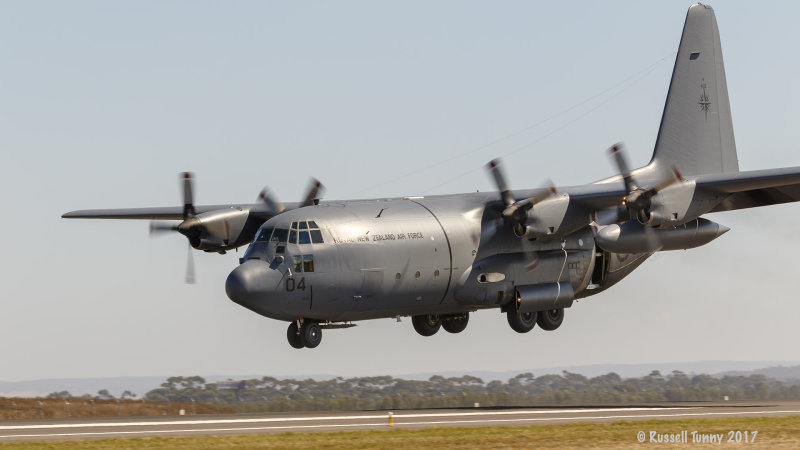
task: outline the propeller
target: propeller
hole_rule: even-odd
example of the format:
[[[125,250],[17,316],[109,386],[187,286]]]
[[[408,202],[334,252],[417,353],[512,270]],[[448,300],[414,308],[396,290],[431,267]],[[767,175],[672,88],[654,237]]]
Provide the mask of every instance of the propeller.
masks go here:
[[[501,168],[501,160],[495,159],[486,164],[488,169],[492,175],[500,192],[502,202],[505,206],[501,214],[504,223],[512,226],[515,234],[519,237],[524,236],[527,230],[526,223],[528,216],[528,212],[537,204],[555,194],[556,190],[552,182],[548,180],[543,187],[535,191],[531,197],[516,202],[514,195],[508,187],[504,174]]]
[[[160,221],[151,221],[149,228],[149,233],[151,237],[164,234],[171,233],[178,230],[178,225],[173,223],[166,222]]]
[[[189,238],[185,280],[186,284],[195,284],[195,271],[192,251],[193,241],[198,240],[201,232],[199,221],[195,217],[196,212],[193,203],[194,175],[190,172],[184,172],[180,174],[180,183],[182,188],[183,200],[183,221],[177,224],[163,221],[150,221],[149,234],[151,237],[178,232]]]
[[[209,251],[218,251],[224,254],[231,242],[231,226],[228,221],[230,216],[226,216],[228,210],[220,211],[207,211],[197,217],[194,202],[194,175],[190,172],[184,172],[179,175],[183,199],[183,206],[182,221],[178,223],[161,221],[151,221],[149,231],[151,236],[155,236],[177,232],[187,237],[189,243],[186,278],[186,283],[195,283],[195,274],[192,247]],[[266,220],[285,211],[285,206],[265,187],[260,193],[254,207],[244,212],[253,215],[258,219]],[[324,188],[321,182],[312,178],[303,201],[299,207],[312,205],[318,199]]]
[[[621,143],[617,143],[610,148],[609,152],[622,178],[627,194],[623,199],[620,207],[592,213],[592,228],[596,236],[601,227],[615,223],[635,220],[642,226],[647,247],[652,252],[658,252],[663,246],[653,226],[658,225],[653,223],[651,212],[653,197],[663,190],[677,183],[682,182],[683,178],[677,168],[673,167],[669,174],[648,188],[641,187],[634,178]]]
[[[259,194],[257,198],[257,203],[262,203],[267,206],[268,209],[277,213],[277,214],[282,213],[285,209],[284,205],[279,201],[275,197],[269,190],[267,187],[264,187]]]
[[[321,193],[324,192],[324,187],[320,181],[312,177],[310,183],[307,193],[303,201],[300,205],[300,207],[311,206],[317,198],[318,199]]]
[[[630,170],[621,143],[617,143],[609,149],[610,153],[616,164],[624,183],[627,194],[623,199],[623,206],[627,209],[630,219],[634,219],[645,225],[650,224],[651,219],[650,210],[652,206],[652,198],[661,191],[683,180],[679,171],[673,167],[669,174],[652,186],[646,189],[639,187],[635,181]]]

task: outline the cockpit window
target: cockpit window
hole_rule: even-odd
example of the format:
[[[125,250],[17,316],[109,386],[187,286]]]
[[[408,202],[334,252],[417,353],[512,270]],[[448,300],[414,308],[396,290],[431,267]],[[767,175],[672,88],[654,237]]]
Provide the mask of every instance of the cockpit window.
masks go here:
[[[313,272],[314,270],[314,266],[313,255],[303,255],[302,257],[303,267],[303,271],[306,272]]]
[[[289,243],[295,244],[295,243],[303,245],[308,244],[319,244],[324,243],[323,237],[321,232],[315,221],[300,221],[291,223],[291,230],[289,236]]]
[[[294,273],[307,273],[314,272],[314,259],[313,255],[293,255],[290,265]]]
[[[288,235],[288,230],[286,229],[279,228],[275,229],[271,236],[270,242],[286,243]]]
[[[269,241],[271,235],[274,229],[273,227],[267,227],[269,228],[264,228],[259,234],[256,239],[256,242],[264,242]]]

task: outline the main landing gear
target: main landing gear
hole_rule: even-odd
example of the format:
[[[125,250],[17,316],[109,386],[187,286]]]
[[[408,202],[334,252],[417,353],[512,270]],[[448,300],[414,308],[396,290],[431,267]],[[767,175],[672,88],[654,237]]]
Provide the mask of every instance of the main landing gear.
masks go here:
[[[552,331],[556,329],[562,324],[564,316],[564,308],[559,308],[545,311],[522,313],[513,309],[507,310],[507,319],[509,324],[513,330],[519,333],[526,333],[532,330],[537,323],[541,329],[548,331]]]
[[[469,320],[469,312],[463,313],[445,316],[441,316],[433,314],[429,315],[424,315],[412,316],[412,323],[415,330],[422,336],[431,336],[437,333],[441,327],[450,333],[461,333],[466,327]]]
[[[564,311],[563,307],[558,309],[555,309],[544,311],[539,312],[537,322],[540,327],[541,328],[547,331],[551,331],[556,329],[562,324],[564,317]]]
[[[315,348],[321,343],[322,337],[322,330],[318,322],[314,321],[303,321],[301,325],[298,328],[298,322],[296,321],[290,323],[287,332],[287,337],[290,345],[294,348]]]
[[[537,322],[537,313],[535,312],[521,313],[515,309],[509,309],[507,312],[507,319],[510,326],[513,330],[519,333],[527,333],[533,329]]]

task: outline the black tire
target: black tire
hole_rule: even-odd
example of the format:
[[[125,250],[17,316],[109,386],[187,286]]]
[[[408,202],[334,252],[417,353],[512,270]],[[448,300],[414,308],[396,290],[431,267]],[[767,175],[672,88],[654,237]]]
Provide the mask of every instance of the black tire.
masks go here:
[[[563,307],[558,309],[554,309],[545,311],[539,311],[537,322],[542,330],[552,331],[558,328],[562,324],[564,317],[564,311]]]
[[[307,321],[303,323],[300,329],[300,335],[302,339],[304,346],[308,348],[314,348],[318,346],[321,342],[322,338],[322,330],[320,326],[317,322],[313,321]]]
[[[412,317],[412,323],[414,328],[420,335],[428,337],[437,333],[441,326],[441,321],[438,315],[420,315]]]
[[[509,309],[507,312],[507,319],[510,326],[513,330],[519,333],[526,333],[532,330],[535,326],[537,322],[537,312],[523,313],[518,312],[516,309]]]
[[[304,347],[299,331],[297,324],[297,322],[291,322],[287,330],[287,338],[290,344],[293,348],[300,349]]]
[[[442,327],[446,331],[450,333],[459,333],[463,331],[466,327],[468,323],[469,319],[469,313],[466,313],[446,318],[442,320]]]

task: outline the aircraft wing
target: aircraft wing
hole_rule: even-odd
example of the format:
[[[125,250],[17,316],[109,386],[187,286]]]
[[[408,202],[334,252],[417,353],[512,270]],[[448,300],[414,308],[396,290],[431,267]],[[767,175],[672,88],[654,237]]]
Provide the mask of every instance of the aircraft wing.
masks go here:
[[[621,204],[623,198],[628,194],[622,181],[617,182],[606,182],[589,184],[581,186],[575,186],[558,190],[561,192],[565,192],[569,194],[570,200],[584,207],[594,210],[601,210],[617,206]]]
[[[714,192],[727,195],[727,197],[710,212],[719,212],[800,201],[800,167],[748,171],[723,174],[704,175],[696,177],[696,188],[709,192]]]
[[[763,206],[800,201],[800,167],[747,171],[719,174],[700,175],[695,178],[697,190],[724,195],[725,199],[709,212],[721,212]],[[571,200],[590,209],[599,210],[619,205],[627,193],[621,181],[611,181],[559,189],[560,191],[569,193]]]
[[[62,215],[62,218],[121,219],[164,220],[183,220],[183,206],[173,206],[171,207],[152,207],[138,208],[104,209],[78,210],[69,212]],[[254,204],[243,204],[237,205],[231,204],[229,205],[198,205],[194,207],[196,214],[217,210],[223,210],[231,208],[237,208],[246,209],[253,208]]]

